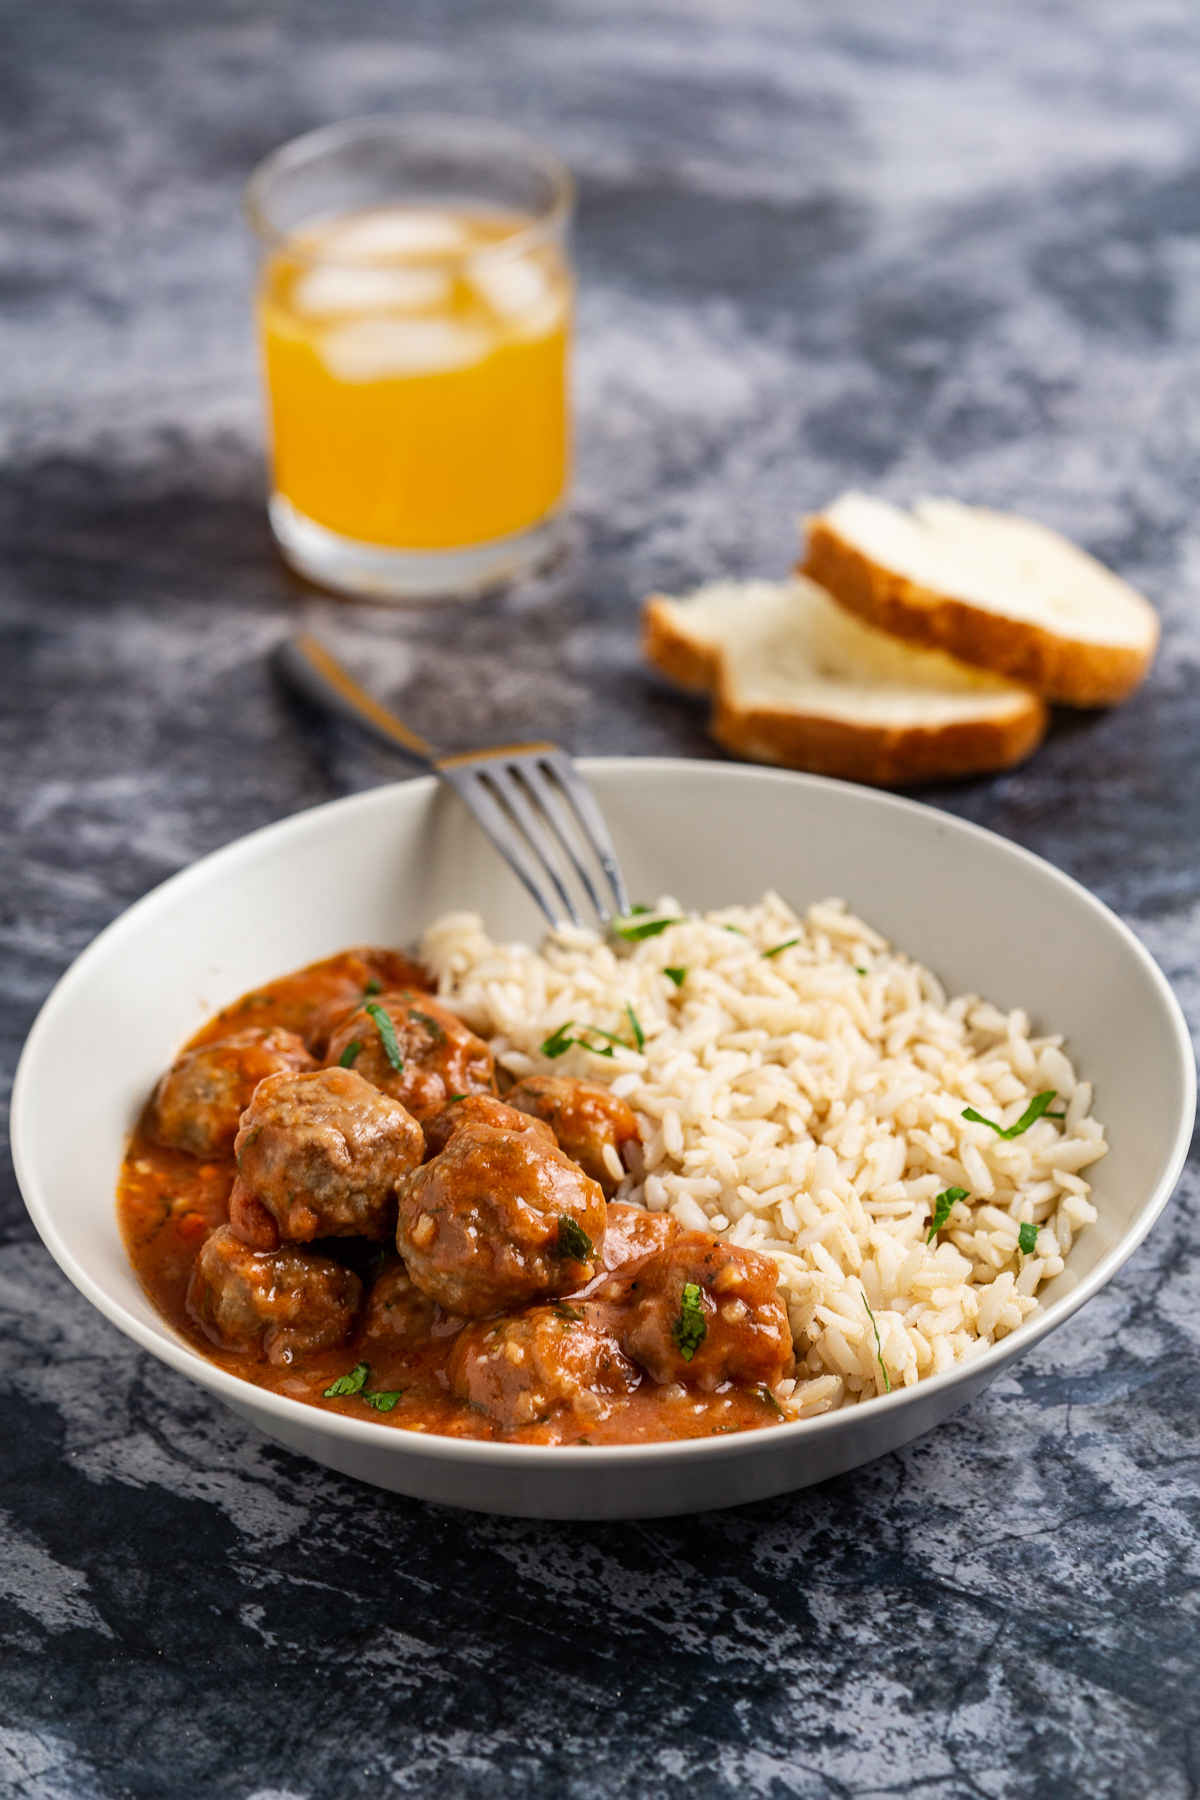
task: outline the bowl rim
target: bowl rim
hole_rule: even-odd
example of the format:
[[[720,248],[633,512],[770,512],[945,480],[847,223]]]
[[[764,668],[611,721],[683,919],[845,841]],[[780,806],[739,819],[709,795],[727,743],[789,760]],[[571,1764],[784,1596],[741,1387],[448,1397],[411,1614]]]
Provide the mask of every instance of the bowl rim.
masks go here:
[[[582,1446],[519,1444],[392,1429],[257,1387],[211,1362],[189,1344],[143,1323],[95,1279],[61,1232],[26,1144],[35,1066],[41,1043],[93,963],[138,929],[142,916],[182,887],[222,869],[231,872],[269,846],[279,847],[321,828],[327,817],[380,808],[400,788],[432,796],[438,778],[423,776],[387,783],[308,807],[245,833],[179,869],[118,914],[71,962],[44,999],[22,1048],[12,1089],[10,1139],[14,1167],[24,1203],[41,1240],[63,1273],[105,1318],[140,1347],[239,1410],[351,1442],[445,1463],[492,1462],[510,1469],[578,1468],[600,1457],[606,1466],[726,1458],[768,1446],[798,1446],[806,1439],[840,1431],[864,1415],[861,1405],[779,1424],[763,1431],[663,1442]],[[1183,1079],[1184,1101],[1164,1171],[1127,1229],[1076,1286],[968,1361],[866,1402],[870,1418],[893,1414],[977,1376],[987,1377],[1063,1323],[1108,1283],[1143,1241],[1175,1189],[1189,1150],[1196,1112],[1196,1064],[1186,1020],[1173,990],[1147,948],[1118,915],[1072,876],[996,832],[915,799],[831,778],[737,763],[673,757],[580,757],[578,765],[585,776],[717,773],[719,778],[852,796],[851,804],[936,818],[949,830],[986,841],[995,851],[1036,872],[1100,917],[1142,968],[1166,1013]]]

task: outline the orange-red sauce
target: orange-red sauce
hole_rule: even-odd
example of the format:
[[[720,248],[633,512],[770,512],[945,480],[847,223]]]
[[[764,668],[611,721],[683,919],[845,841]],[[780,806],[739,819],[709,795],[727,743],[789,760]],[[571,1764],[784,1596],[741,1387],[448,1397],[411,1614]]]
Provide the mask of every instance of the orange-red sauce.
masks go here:
[[[361,1326],[351,1342],[281,1366],[225,1351],[213,1344],[189,1315],[184,1299],[194,1259],[208,1232],[224,1222],[235,1169],[233,1154],[206,1162],[154,1142],[144,1117],[131,1138],[118,1183],[118,1217],[130,1260],[152,1304],[179,1335],[210,1361],[254,1385],[327,1410],[373,1420],[381,1426],[498,1441],[599,1444],[675,1440],[753,1429],[780,1422],[778,1406],[761,1389],[729,1387],[714,1393],[658,1387],[647,1378],[631,1394],[613,1397],[607,1417],[583,1424],[566,1412],[509,1431],[449,1393],[446,1367],[454,1337],[437,1337],[401,1351],[363,1340]],[[253,1025],[280,1025],[306,1038],[319,1056],[331,1014],[357,1004],[370,982],[385,987],[428,984],[407,957],[385,950],[349,951],[263,985],[222,1010],[190,1040],[187,1049]],[[325,1398],[326,1389],[363,1359],[370,1363],[369,1392],[402,1392],[391,1411],[379,1413],[358,1395]],[[334,1249],[369,1282],[376,1257],[372,1246],[344,1239]]]

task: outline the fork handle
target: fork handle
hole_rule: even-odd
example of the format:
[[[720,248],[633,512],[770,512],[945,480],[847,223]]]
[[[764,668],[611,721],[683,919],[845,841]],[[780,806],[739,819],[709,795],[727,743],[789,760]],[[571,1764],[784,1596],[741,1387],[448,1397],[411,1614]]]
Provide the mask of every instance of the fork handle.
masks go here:
[[[320,707],[350,721],[383,743],[432,768],[438,752],[363,688],[349,674],[316,637],[306,632],[279,643],[273,655],[274,668],[287,686]]]

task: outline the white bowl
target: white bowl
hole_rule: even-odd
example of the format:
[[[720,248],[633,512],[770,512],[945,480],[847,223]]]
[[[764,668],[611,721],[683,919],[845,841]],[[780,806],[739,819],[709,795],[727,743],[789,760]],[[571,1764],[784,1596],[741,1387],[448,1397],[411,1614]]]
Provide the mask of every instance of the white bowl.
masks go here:
[[[439,912],[466,906],[482,910],[491,931],[535,941],[540,921],[523,892],[458,803],[431,779],[418,779],[325,805],[249,835],[167,881],[106,929],[58,982],[31,1030],[17,1073],[11,1122],[15,1165],[29,1211],[48,1249],[78,1289],[137,1344],[206,1387],[273,1439],[349,1475],[413,1496],[496,1513],[546,1517],[607,1518],[667,1515],[744,1502],[802,1486],[857,1466],[918,1436],[980,1392],[1005,1364],[1067,1318],[1116,1274],[1165,1204],[1182,1166],[1194,1119],[1195,1071],[1184,1019],[1161,973],[1125,925],[1070,878],[996,836],[915,803],[827,780],[730,765],[616,758],[583,764],[610,821],[633,895],[651,898],[667,890],[700,909],[753,899],[772,886],[797,905],[836,894],[941,976],[951,991],[975,990],[1067,1036],[1075,1063],[1091,1081],[1112,1148],[1094,1172],[1099,1221],[1080,1236],[1064,1273],[1043,1290],[1044,1305],[1021,1328],[969,1364],[845,1411],[752,1433],[667,1445],[572,1448],[495,1444],[406,1432],[316,1409],[241,1381],[211,1364],[173,1333],[146,1300],[124,1253],[113,1198],[125,1140],[153,1082],[183,1040],[220,1006],[261,981],[355,943],[410,944]]]

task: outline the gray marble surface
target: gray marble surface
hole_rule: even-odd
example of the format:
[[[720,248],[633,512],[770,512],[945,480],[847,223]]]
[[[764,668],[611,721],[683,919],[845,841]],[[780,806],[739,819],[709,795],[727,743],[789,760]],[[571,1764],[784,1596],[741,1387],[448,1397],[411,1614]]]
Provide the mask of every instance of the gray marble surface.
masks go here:
[[[1025,770],[926,796],[1027,844],[1086,882],[1133,923],[1199,1022],[1200,306],[1200,18],[1190,0],[799,5],[787,0],[506,0],[491,6],[47,0],[2,15],[0,273],[3,716],[0,720],[0,1031],[6,1073],[46,988],[97,929],[158,880],[249,827],[389,775],[386,759],[347,736],[306,731],[267,680],[262,652],[296,618],[314,619],[421,724],[468,740],[549,730],[579,750],[711,754],[697,709],[653,687],[636,662],[635,601],[649,586],[788,565],[795,514],[852,481],[901,498],[930,487],[1038,513],[1110,558],[1162,605],[1165,641],[1150,684],[1117,714],[1064,720]],[[0,1199],[0,1631],[0,1791],[27,1800],[191,1794],[272,1800],[362,1795],[741,1796],[1021,1796],[1177,1800],[1200,1793],[1197,1187],[1194,1168],[1151,1238],[1106,1292],[936,1436],[831,1485],[742,1511],[646,1526],[548,1526],[443,1513],[357,1487],[260,1442],[186,1382],[137,1353],[68,1287],[34,1239],[8,1172]],[[392,617],[307,597],[274,560],[263,517],[260,424],[236,198],[258,154],[303,128],[355,112],[411,107],[515,119],[554,144],[580,174],[579,461],[572,561],[552,580],[464,614]]]

